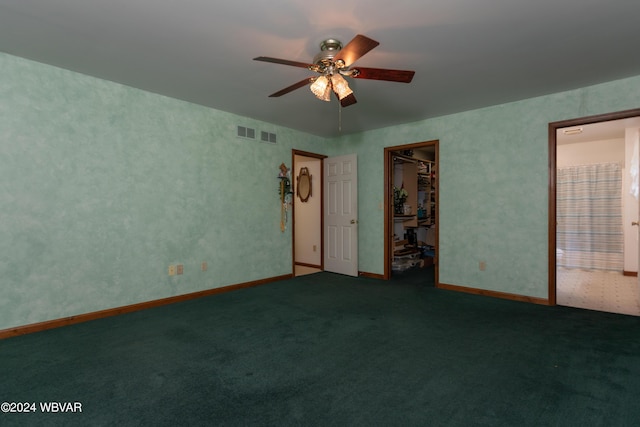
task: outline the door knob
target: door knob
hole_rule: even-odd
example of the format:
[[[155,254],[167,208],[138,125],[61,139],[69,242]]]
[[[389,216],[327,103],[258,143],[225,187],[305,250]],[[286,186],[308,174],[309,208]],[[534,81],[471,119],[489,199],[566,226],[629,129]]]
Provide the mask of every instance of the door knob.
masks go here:
[[[633,226],[637,226],[640,225],[640,222],[636,221],[634,221],[630,224]]]
[[[354,219],[353,219],[349,222],[352,224],[356,224],[358,221]]]

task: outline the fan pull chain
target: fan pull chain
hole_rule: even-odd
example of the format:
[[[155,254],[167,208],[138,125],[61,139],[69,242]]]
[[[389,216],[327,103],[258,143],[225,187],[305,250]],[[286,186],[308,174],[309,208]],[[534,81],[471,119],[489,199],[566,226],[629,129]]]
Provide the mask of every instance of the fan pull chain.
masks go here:
[[[340,133],[342,129],[342,108],[342,107],[340,102],[338,102],[338,109],[339,113],[338,118],[338,129]]]

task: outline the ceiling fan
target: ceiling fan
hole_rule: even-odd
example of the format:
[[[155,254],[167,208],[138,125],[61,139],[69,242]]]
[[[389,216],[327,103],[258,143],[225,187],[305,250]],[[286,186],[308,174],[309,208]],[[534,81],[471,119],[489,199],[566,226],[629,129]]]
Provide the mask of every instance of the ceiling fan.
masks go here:
[[[313,59],[313,63],[309,64],[301,62],[262,56],[254,58],[254,60],[305,68],[321,75],[309,77],[270,95],[270,97],[279,97],[309,84],[312,92],[321,100],[330,101],[332,91],[336,94],[342,107],[346,107],[355,104],[357,101],[344,76],[352,78],[371,79],[406,83],[410,83],[415,73],[414,71],[358,67],[351,67],[352,64],[380,43],[363,35],[357,35],[343,48],[341,41],[334,39],[324,40],[320,45],[321,50]]]

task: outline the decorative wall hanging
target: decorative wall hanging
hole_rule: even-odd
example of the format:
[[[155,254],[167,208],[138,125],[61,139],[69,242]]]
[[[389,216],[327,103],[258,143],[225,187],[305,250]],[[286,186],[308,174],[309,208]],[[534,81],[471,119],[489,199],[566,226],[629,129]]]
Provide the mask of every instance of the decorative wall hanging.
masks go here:
[[[290,169],[286,167],[286,166],[283,162],[280,167],[280,172],[278,176],[279,180],[279,192],[281,207],[281,214],[280,227],[282,232],[286,231],[285,230],[288,219],[288,210],[291,204],[293,191],[292,193],[290,174]]]
[[[312,178],[307,167],[302,167],[298,176],[297,181],[297,185],[296,190],[301,202],[307,202],[309,198],[312,194]]]

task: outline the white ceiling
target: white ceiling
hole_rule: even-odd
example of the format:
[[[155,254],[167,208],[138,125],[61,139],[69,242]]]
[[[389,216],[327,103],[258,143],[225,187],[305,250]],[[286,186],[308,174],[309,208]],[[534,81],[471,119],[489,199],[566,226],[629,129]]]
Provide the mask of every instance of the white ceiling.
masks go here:
[[[556,130],[557,145],[609,140],[625,138],[626,129],[640,129],[640,117],[629,118],[609,121],[577,126],[572,126]],[[580,133],[565,135],[563,130],[572,130],[580,128]]]
[[[357,79],[349,81],[359,102],[342,110],[340,131],[344,134],[409,122],[565,90],[640,74],[640,56],[636,45],[640,39],[640,1],[624,0],[358,0],[347,1],[259,0],[0,0],[0,51],[221,110],[324,136],[340,135],[338,102],[326,103],[316,99],[305,87],[277,99],[267,96],[312,74],[305,69],[251,60],[257,56],[269,56],[310,63],[325,38],[337,38],[345,44],[358,33],[380,41],[380,45],[356,62],[357,66],[416,70],[412,84]]]

